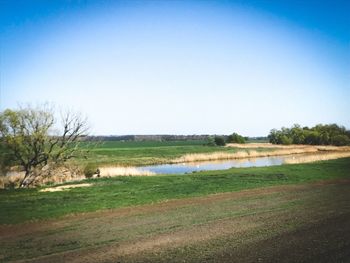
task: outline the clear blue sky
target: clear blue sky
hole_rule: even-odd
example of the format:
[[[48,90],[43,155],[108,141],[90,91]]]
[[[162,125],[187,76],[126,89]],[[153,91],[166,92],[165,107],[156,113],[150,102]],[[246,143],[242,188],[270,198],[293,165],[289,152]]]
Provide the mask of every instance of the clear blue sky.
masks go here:
[[[350,127],[350,1],[344,1],[109,1],[42,1],[0,0],[0,56],[1,82],[0,109],[14,108],[20,103],[35,103],[49,102],[62,107],[81,111],[88,116],[94,134],[227,134],[235,131],[248,136],[267,135],[270,129],[297,123],[311,126],[318,123],[336,123]]]

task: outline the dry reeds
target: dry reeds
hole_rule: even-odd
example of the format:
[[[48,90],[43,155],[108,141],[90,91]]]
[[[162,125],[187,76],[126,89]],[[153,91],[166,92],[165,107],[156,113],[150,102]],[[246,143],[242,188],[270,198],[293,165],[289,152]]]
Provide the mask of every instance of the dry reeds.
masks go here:
[[[35,178],[34,183],[29,186],[34,187],[44,185],[51,183],[61,183],[73,181],[81,180],[85,178],[79,169],[74,169],[65,167],[61,167],[49,172],[50,174],[43,172]],[[15,188],[19,187],[20,183],[24,177],[24,171],[11,171],[6,174],[6,176],[0,176],[0,188]]]
[[[306,148],[287,149],[283,149],[279,150],[271,151],[258,152],[254,150],[248,151],[240,151],[235,153],[219,152],[210,153],[202,154],[187,154],[179,158],[172,160],[171,163],[180,163],[191,162],[202,161],[223,160],[234,159],[249,158],[266,157],[273,156],[286,155],[318,152],[317,148],[311,147],[304,147]]]
[[[332,146],[329,145],[325,146],[314,146],[320,151],[330,151],[343,152],[350,151],[350,146]]]
[[[350,157],[350,152],[334,152],[330,153],[323,153],[308,155],[304,155],[287,157],[284,159],[284,163],[289,164],[307,163],[312,162],[328,160],[341,158]]]
[[[45,185],[51,183],[62,183],[66,182],[79,181],[85,179],[85,177],[82,172],[78,169],[69,169],[61,167],[56,169],[48,175],[41,175],[37,177],[31,186],[33,187]],[[144,171],[135,167],[121,167],[118,166],[114,167],[100,167],[100,177],[127,176],[150,176],[156,174],[149,171]],[[11,171],[5,176],[0,176],[0,188],[15,188],[19,187],[20,183],[24,177],[24,172],[20,171]]]
[[[297,148],[303,148],[308,146],[310,145],[280,145],[269,143],[248,143],[244,144],[232,143],[228,143],[230,144],[226,144],[226,147],[242,148],[246,149],[247,148],[280,148],[284,149]]]
[[[233,147],[245,149],[251,148],[277,148],[279,149],[268,151],[263,151],[259,152],[254,150],[250,150],[240,151],[235,153],[219,152],[200,154],[188,154],[184,155],[179,158],[173,160],[169,163],[178,163],[191,162],[202,161],[225,160],[232,159],[265,157],[285,155],[300,154],[304,154],[325,152],[329,152],[346,153],[343,155],[347,157],[346,152],[350,152],[350,147],[346,146],[316,145],[276,145],[269,143],[250,143],[248,144],[228,144],[228,147]],[[341,153],[339,156],[343,156]]]
[[[3,188],[15,188],[19,186],[24,177],[24,172],[10,172],[8,175],[4,176],[0,176],[0,189]]]

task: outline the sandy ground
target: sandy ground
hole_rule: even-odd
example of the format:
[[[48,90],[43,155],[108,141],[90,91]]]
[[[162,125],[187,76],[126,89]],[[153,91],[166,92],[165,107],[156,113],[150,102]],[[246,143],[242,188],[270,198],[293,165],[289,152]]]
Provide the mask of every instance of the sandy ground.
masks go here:
[[[33,262],[244,262],[349,262],[350,240],[350,180],[327,181],[309,185],[281,186],[213,195],[203,197],[174,200],[157,204],[67,216],[59,219],[6,226],[0,226],[0,261]]]
[[[73,188],[88,187],[92,185],[93,184],[87,183],[83,183],[81,184],[73,184],[60,186],[45,188],[39,191],[42,192],[55,192],[59,191],[68,190]]]
[[[149,176],[154,175],[156,174],[149,171],[145,171],[137,169],[137,167],[132,167],[112,166],[105,166],[99,168],[101,177],[112,177],[117,175],[120,176]]]

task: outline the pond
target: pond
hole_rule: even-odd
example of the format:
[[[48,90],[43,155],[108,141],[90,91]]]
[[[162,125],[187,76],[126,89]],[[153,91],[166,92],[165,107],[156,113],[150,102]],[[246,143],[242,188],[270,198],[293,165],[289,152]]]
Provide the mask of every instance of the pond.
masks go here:
[[[223,170],[232,168],[249,167],[261,167],[266,166],[281,165],[285,163],[285,159],[292,157],[290,156],[273,156],[269,157],[249,158],[240,159],[226,160],[222,160],[199,162],[186,163],[172,164],[167,164],[144,166],[138,167],[138,170],[152,172],[158,174],[177,174],[190,173],[199,171],[218,170]]]

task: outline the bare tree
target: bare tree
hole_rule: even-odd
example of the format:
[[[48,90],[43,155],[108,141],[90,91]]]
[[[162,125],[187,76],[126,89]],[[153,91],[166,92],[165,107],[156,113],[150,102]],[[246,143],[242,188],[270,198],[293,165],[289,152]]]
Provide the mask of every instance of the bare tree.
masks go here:
[[[19,187],[28,187],[44,171],[49,175],[53,168],[64,163],[68,160],[83,155],[79,144],[82,137],[85,136],[88,130],[86,119],[79,114],[68,111],[64,114],[61,114],[61,124],[57,123],[53,109],[46,106],[37,107],[35,108],[29,106],[15,110],[8,109],[0,114],[0,138],[6,150],[10,152],[14,158],[16,163],[22,167],[25,172],[25,176],[21,182]]]

